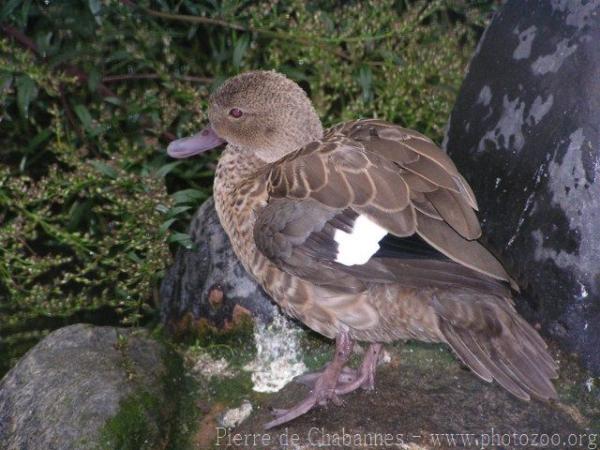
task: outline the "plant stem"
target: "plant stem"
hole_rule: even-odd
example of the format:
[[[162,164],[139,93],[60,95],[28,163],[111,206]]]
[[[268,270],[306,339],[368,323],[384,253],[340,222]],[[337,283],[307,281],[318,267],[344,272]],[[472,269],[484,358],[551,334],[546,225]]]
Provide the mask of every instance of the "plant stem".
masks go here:
[[[308,35],[299,35],[291,33],[270,30],[249,26],[245,26],[219,19],[207,17],[168,13],[157,11],[143,7],[138,7],[149,15],[169,20],[182,21],[186,22],[220,26],[246,32],[253,32],[280,39],[297,41],[303,44],[321,43],[328,44],[338,44],[346,42],[361,42],[385,39],[394,35],[396,31],[389,31],[384,33],[373,35],[345,36],[330,38]],[[134,2],[126,2],[130,5]]]
[[[102,81],[105,83],[110,83],[131,80],[150,80],[161,79],[166,78],[160,74],[150,73],[142,73],[140,74],[130,74],[114,75],[103,77]],[[208,77],[194,76],[176,76],[176,78],[186,81],[202,83],[213,83],[213,78]]]

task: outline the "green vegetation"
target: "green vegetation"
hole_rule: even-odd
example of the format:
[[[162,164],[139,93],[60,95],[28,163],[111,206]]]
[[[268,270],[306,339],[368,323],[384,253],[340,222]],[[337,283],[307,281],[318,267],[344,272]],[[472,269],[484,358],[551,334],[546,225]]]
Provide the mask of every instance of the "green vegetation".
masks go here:
[[[193,210],[210,194],[215,154],[182,163],[169,160],[163,151],[170,140],[200,128],[208,93],[225,78],[241,71],[259,68],[275,68],[296,80],[310,93],[326,125],[350,118],[378,116],[419,130],[439,141],[471,52],[493,2],[463,2],[458,0],[350,2],[299,1],[250,2],[199,0],[64,0],[58,1],[8,0],[0,4],[0,322],[0,374],[30,345],[51,329],[73,322],[143,324],[154,317],[160,279],[177,245],[191,245],[185,229]]]
[[[120,403],[118,413],[108,421],[100,431],[99,449],[107,449],[136,450],[162,448],[184,449],[189,447],[190,434],[198,420],[198,411],[192,400],[196,394],[197,386],[194,380],[186,374],[181,357],[172,347],[159,336],[154,337],[164,343],[163,363],[166,369],[160,384],[162,391],[158,392],[150,391],[142,385]],[[126,339],[119,343],[125,356]],[[144,375],[133,372],[129,374],[134,378]]]
[[[100,439],[102,447],[109,449],[138,450],[156,448],[157,442],[160,442],[160,430],[156,430],[156,423],[152,423],[146,416],[148,414],[159,409],[160,405],[157,399],[150,393],[143,391],[126,399],[121,403],[119,413],[109,420],[102,431],[102,435]]]

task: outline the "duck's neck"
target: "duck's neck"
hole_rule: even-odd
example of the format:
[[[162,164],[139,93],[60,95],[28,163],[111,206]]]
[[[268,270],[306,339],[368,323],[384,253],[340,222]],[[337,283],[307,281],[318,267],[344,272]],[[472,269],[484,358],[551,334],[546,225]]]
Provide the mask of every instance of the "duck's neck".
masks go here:
[[[224,189],[228,190],[235,189],[239,184],[256,177],[267,164],[257,157],[251,152],[247,152],[229,144],[222,153],[218,163],[215,175],[214,186],[215,190],[220,189]]]
[[[267,197],[267,184],[265,179],[267,164],[249,152],[244,152],[234,146],[228,145],[220,158],[215,175],[214,190],[215,207],[222,225],[230,239],[235,252],[245,266],[249,263],[252,254],[256,253],[250,244],[253,240],[252,235],[255,218],[255,212],[266,205]]]

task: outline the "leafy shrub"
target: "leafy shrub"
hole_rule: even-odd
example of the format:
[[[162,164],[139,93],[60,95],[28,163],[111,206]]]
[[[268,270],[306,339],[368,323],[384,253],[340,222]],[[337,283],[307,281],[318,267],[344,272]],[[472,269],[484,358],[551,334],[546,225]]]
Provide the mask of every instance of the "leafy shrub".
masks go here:
[[[197,130],[205,119],[203,112],[209,91],[230,75],[256,68],[274,68],[297,80],[310,94],[326,125],[355,117],[381,117],[427,133],[439,141],[475,41],[493,4],[489,1],[471,4],[455,0],[426,2],[379,0],[375,2],[270,1],[260,2],[169,0],[144,1],[88,0],[52,1],[8,0],[0,6],[0,308],[0,332],[7,356],[15,356],[47,330],[74,321],[139,323],[149,317],[157,304],[157,285],[175,246],[191,244],[184,228],[193,210],[210,194],[215,154],[184,162],[170,161],[163,152],[170,139]]]

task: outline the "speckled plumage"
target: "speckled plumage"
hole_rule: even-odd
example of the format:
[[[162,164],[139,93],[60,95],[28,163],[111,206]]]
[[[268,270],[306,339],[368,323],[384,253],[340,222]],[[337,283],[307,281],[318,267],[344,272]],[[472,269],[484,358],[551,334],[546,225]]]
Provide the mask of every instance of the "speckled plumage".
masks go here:
[[[447,343],[475,373],[488,382],[494,379],[519,398],[556,398],[550,378],[556,377],[556,367],[538,333],[514,311],[509,285],[516,286],[499,262],[476,240],[482,233],[474,211],[478,207],[473,192],[452,161],[432,141],[420,134],[380,120],[361,120],[341,124],[323,133],[318,116],[304,92],[294,83],[277,73],[260,71],[243,74],[226,82],[211,98],[209,116],[213,130],[229,143],[220,158],[213,187],[218,215],[240,261],[284,311],[325,336],[338,338],[338,346],[349,339],[377,343],[405,339]],[[381,243],[381,254],[375,254],[364,264],[347,266],[336,261],[337,244],[333,237],[337,230],[349,231],[359,215],[388,230],[391,244]],[[335,384],[339,373],[330,368],[320,394],[273,424],[281,423],[346,390]],[[356,385],[371,386],[373,357]],[[243,111],[241,118],[231,117],[232,107]]]

